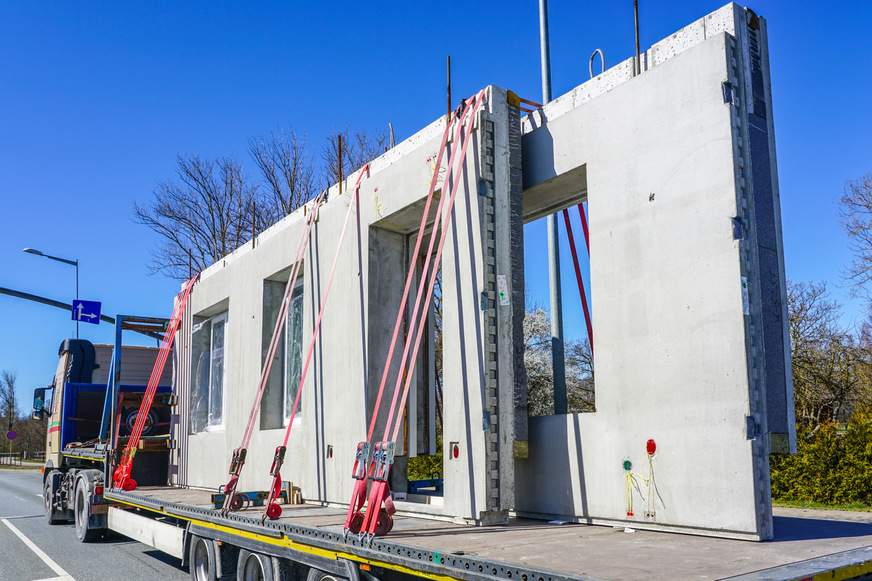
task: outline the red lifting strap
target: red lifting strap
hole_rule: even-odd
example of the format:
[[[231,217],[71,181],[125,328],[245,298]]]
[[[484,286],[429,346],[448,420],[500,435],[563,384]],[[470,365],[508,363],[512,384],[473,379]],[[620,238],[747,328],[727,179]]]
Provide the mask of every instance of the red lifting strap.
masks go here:
[[[386,534],[392,526],[391,515],[394,511],[391,503],[388,476],[393,460],[395,443],[398,433],[416,358],[412,358],[410,367],[406,372],[405,367],[410,355],[410,343],[406,342],[400,368],[405,372],[398,374],[385,429],[384,441],[376,443],[368,472],[372,485],[364,514],[360,513],[361,497],[366,488],[366,480],[358,478],[346,522],[345,533],[359,531],[361,538],[368,537],[369,541],[377,534]],[[437,216],[443,216],[439,245],[434,258],[433,253],[437,229],[432,230],[414,306],[409,328],[417,329],[416,344],[411,353],[417,353],[426,322],[423,312],[431,299],[442,251],[448,234],[448,225],[461,179],[455,179],[447,206],[443,211],[445,201],[444,190],[437,211]],[[455,158],[459,158],[457,171],[461,173],[474,122],[474,115],[484,100],[484,90],[474,97],[465,107],[457,125],[458,133],[466,120],[467,125],[461,142],[458,134],[458,140],[452,151],[443,183],[444,187],[448,186],[455,167]],[[394,338],[388,356],[367,439],[371,438],[383,394],[397,333],[405,311],[409,289],[416,267],[413,259],[409,268],[403,299],[399,309]],[[440,170],[441,156],[451,123],[449,122],[431,183],[431,191],[428,197],[428,205]],[[417,256],[430,207],[426,207],[418,237],[418,244],[412,256]],[[399,388],[405,374],[406,379],[403,397],[398,408]],[[390,441],[387,437],[393,424],[395,430]],[[428,287],[424,300],[425,283]]]
[[[136,483],[130,476],[132,468],[132,463],[161,376],[184,312],[192,288],[199,278],[199,274],[186,282],[174,306],[174,310],[167,329],[164,334],[155,363],[132,432],[122,455],[120,464],[113,474],[114,487],[129,491],[136,489]],[[120,344],[115,348],[121,348]]]
[[[409,361],[409,367],[405,374],[405,383],[400,407],[396,407],[400,384],[403,379],[403,375],[398,375],[391,407],[388,417],[388,422],[385,427],[384,440],[387,441],[391,423],[391,418],[394,417],[394,429],[389,441],[396,442],[401,424],[402,416],[418,357],[409,357],[410,353],[418,353],[426,324],[426,317],[422,315],[417,325],[414,349],[409,350],[410,343],[406,344],[400,369],[405,369],[405,365]],[[448,226],[451,216],[458,189],[463,180],[457,179],[453,184],[440,236],[439,245],[435,256],[432,261],[433,265],[427,285],[426,298],[423,298],[424,292],[425,277],[422,275],[419,285],[413,317],[410,326],[415,327],[417,313],[427,308],[433,295],[436,278],[438,274],[438,266],[448,235]],[[469,107],[470,111],[467,121],[467,125],[460,153],[459,172],[462,168],[474,123],[473,117],[484,99],[484,90],[474,97]],[[429,265],[430,253],[425,261],[424,272],[427,272]],[[430,243],[430,250],[432,250],[435,234],[435,228]]]
[[[273,482],[268,499],[265,503],[265,508],[262,520],[278,518],[281,514],[281,507],[273,502],[281,491],[281,478],[280,471],[302,391],[319,333],[322,320],[333,279],[340,256],[343,243],[348,226],[350,217],[357,207],[356,201],[358,197],[360,184],[364,174],[369,175],[369,164],[367,163],[359,172],[353,188],[353,193],[348,208],[331,269],[321,302],[321,307],[315,324],[306,358],[303,366],[300,380],[291,414],[282,445],[277,448],[275,457],[270,474],[273,478]]]
[[[306,226],[301,237],[291,273],[287,282],[268,350],[266,361],[261,373],[257,392],[255,396],[240,447],[234,450],[229,471],[231,476],[228,482],[222,489],[225,495],[225,500],[221,511],[225,514],[234,507],[235,491],[242,468],[244,464],[248,446],[262,401],[262,397],[267,384],[276,350],[280,342],[286,321],[287,312],[302,262],[303,256],[308,245],[309,235],[316,220],[318,211],[327,193],[326,189],[316,197],[309,212]]]
[[[577,282],[587,329],[589,343],[591,350],[593,354],[593,339],[592,324],[585,292],[584,285],[580,270],[576,247],[571,225],[568,211],[564,209],[563,214],[569,240]],[[581,204],[579,204],[579,211],[582,216],[582,223],[585,234],[586,242],[588,239],[588,234]]]
[[[395,347],[403,321],[403,316],[415,271],[413,260],[408,271],[397,317],[380,384],[365,441],[359,443],[354,468],[352,472],[355,482],[344,528],[344,534],[347,539],[348,532],[360,533],[364,518],[362,510],[366,501],[367,479],[373,472],[375,464],[375,457],[370,455],[371,447],[370,441],[373,434],[385,388]],[[452,112],[447,121],[436,158],[414,250],[411,255],[417,257],[424,239],[431,205],[439,175],[446,146],[452,130],[458,118],[459,106],[458,111]],[[442,183],[447,186],[448,180],[458,148],[454,147],[448,165],[448,172]],[[440,201],[435,215],[441,215],[444,196],[440,196]],[[468,106],[463,111],[464,118],[468,110]],[[432,242],[428,255],[432,252]]]

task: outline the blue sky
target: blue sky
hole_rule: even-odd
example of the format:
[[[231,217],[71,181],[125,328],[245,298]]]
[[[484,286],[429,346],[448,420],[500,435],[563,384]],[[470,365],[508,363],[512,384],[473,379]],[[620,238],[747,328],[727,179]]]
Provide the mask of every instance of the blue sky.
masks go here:
[[[158,240],[149,230],[131,221],[133,202],[148,202],[157,182],[173,177],[177,154],[235,155],[253,176],[256,171],[247,153],[248,139],[292,126],[319,150],[333,128],[385,129],[389,122],[406,138],[445,112],[445,56],[451,54],[454,97],[466,96],[492,83],[534,100],[541,99],[537,1],[511,2],[68,2],[41,3],[5,0],[0,11],[0,286],[70,302],[74,293],[74,268],[22,252],[24,246],[80,261],[80,298],[103,301],[103,312],[168,317],[179,283],[147,272],[148,253]],[[768,20],[776,134],[787,271],[793,280],[828,281],[834,297],[846,305],[845,325],[865,317],[865,305],[840,288],[840,272],[851,259],[834,204],[847,180],[872,172],[872,76],[867,75],[872,4],[865,2],[820,3],[761,0],[749,6]],[[577,2],[550,0],[553,93],[556,97],[588,79],[588,56],[601,47],[609,67],[629,57],[634,49],[632,2]],[[51,383],[59,343],[76,329],[64,311],[0,295],[0,369],[16,370],[22,409],[28,407],[31,389]],[[643,49],[723,5],[722,1],[675,2],[640,0],[641,42]],[[568,248],[563,244],[566,336],[579,338],[584,332]],[[546,271],[528,266],[528,286],[535,299],[547,304]],[[535,226],[526,235],[527,257],[545,256],[544,230]],[[112,342],[113,327],[81,324],[81,336],[95,342]]]

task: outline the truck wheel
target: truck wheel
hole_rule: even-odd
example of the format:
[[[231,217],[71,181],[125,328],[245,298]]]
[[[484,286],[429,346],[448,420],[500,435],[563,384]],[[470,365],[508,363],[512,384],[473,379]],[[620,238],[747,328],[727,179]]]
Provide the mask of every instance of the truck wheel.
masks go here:
[[[237,581],[272,581],[274,577],[271,558],[257,553],[253,553],[246,550],[240,550],[237,565]]]
[[[84,479],[79,479],[75,486],[74,505],[74,516],[77,538],[82,542],[91,542],[99,539],[102,535],[105,529],[90,526],[91,502],[86,483]]]
[[[190,574],[192,581],[217,581],[217,574],[215,550],[212,541],[197,536],[193,536],[190,544],[189,561]]]
[[[53,470],[45,478],[43,494],[45,509],[45,514],[48,524],[53,525],[68,522],[67,512],[56,508],[57,491],[59,490],[62,477],[61,471]]]
[[[317,568],[310,568],[308,574],[307,581],[346,581],[346,579],[342,577],[338,577],[330,573],[316,569]]]

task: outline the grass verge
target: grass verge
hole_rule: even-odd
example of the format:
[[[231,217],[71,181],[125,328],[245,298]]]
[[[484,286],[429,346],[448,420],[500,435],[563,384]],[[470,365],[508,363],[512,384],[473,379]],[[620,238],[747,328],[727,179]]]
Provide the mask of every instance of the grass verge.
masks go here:
[[[797,508],[827,510],[837,510],[861,512],[872,512],[872,506],[859,502],[854,502],[838,505],[829,505],[821,503],[809,501],[789,500],[773,500],[772,505],[778,507]]]

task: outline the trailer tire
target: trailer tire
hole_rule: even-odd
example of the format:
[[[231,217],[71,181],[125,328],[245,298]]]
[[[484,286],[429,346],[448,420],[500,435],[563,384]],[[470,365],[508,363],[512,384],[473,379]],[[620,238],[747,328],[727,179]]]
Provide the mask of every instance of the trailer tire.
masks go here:
[[[346,578],[337,576],[333,574],[314,568],[309,568],[309,572],[307,577],[307,581],[347,581]]]
[[[77,538],[82,542],[92,542],[99,539],[102,535],[105,529],[91,526],[91,504],[90,495],[87,489],[87,483],[82,477],[76,482],[74,496],[74,516]]]
[[[217,581],[217,570],[215,550],[212,541],[192,534],[190,545],[188,566],[189,564],[190,576],[192,581]]]
[[[240,550],[237,565],[237,581],[274,581],[274,571],[271,557],[256,553],[244,550]]]
[[[56,508],[56,503],[57,493],[60,487],[63,474],[56,470],[51,470],[44,480],[43,498],[44,502],[46,519],[49,525],[54,525],[69,522],[67,511]]]

